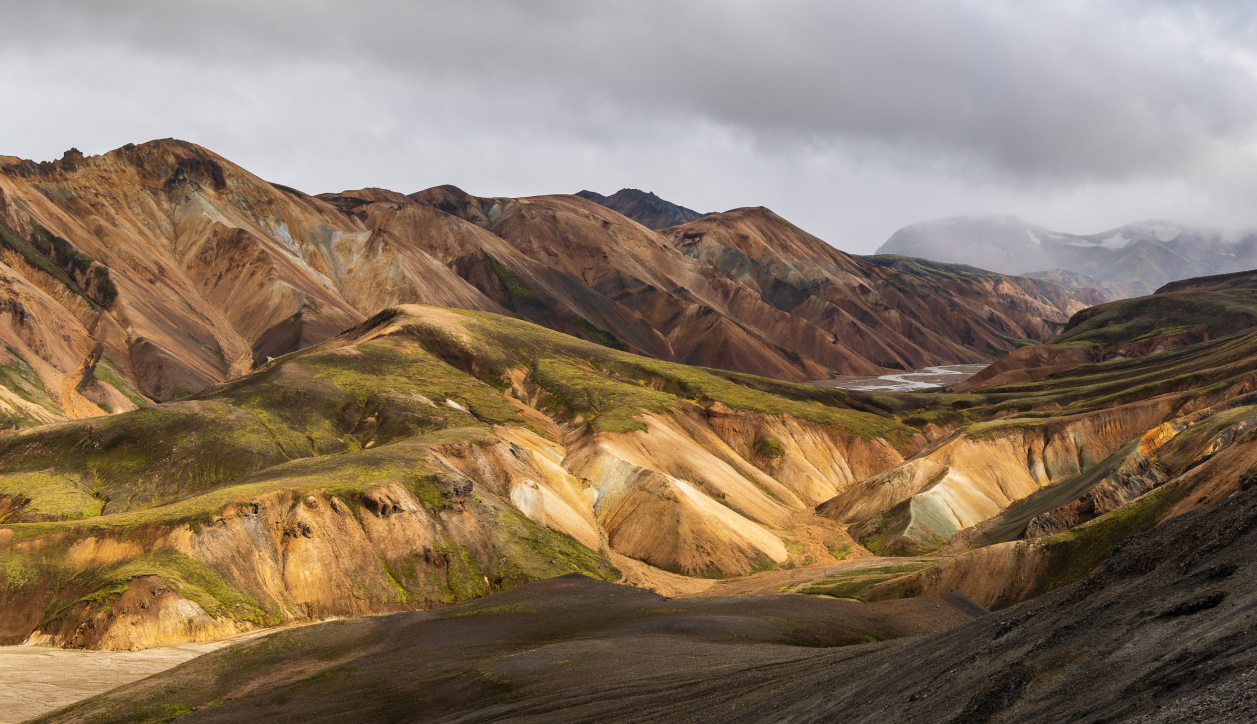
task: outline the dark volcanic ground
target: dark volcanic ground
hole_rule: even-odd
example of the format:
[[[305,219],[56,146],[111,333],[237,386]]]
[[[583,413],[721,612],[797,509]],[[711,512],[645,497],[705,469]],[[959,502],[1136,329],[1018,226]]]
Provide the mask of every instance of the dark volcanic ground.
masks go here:
[[[1099,572],[1081,582],[1001,612],[973,618],[975,605],[958,596],[869,604],[796,596],[671,600],[637,589],[570,577],[543,582],[435,613],[406,614],[332,623],[290,631],[214,653],[47,718],[54,721],[132,721],[204,707],[179,721],[487,721],[940,722],[973,724],[988,722],[1253,721],[1257,714],[1257,636],[1252,629],[1257,608],[1257,492],[1256,488],[1126,540]],[[867,637],[886,639],[957,623],[934,633],[864,645],[840,646]]]

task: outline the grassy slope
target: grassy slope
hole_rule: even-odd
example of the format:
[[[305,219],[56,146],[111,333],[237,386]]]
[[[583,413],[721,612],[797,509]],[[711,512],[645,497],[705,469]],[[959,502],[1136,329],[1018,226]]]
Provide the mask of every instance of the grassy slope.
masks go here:
[[[1040,425],[1056,419],[1143,400],[1160,395],[1172,395],[1178,407],[1204,408],[1249,389],[1257,371],[1257,332],[1249,329],[1176,349],[1140,357],[1077,366],[1038,381],[1012,383],[965,395],[923,394],[878,394],[878,402],[912,424],[930,421],[955,423],[970,437],[998,438],[1017,428]],[[1101,312],[1062,337],[1062,342],[1107,348],[1184,331],[1226,332],[1236,315],[1257,314],[1257,300],[1250,300],[1247,291],[1225,290],[1210,292],[1207,300],[1197,291],[1160,295],[1095,307]],[[1124,538],[1155,526],[1172,507],[1191,493],[1192,486],[1175,480],[1098,518],[1038,542],[1050,563],[1038,589],[1041,594],[1084,578],[1097,567]],[[1165,463],[1179,472],[1190,467],[1170,450],[1175,446],[1196,449],[1195,438],[1214,435],[1224,426],[1250,413],[1247,407],[1217,415],[1206,423],[1189,429],[1167,449]],[[1191,295],[1196,305],[1175,306],[1179,296]],[[977,543],[982,546],[1001,539],[997,537]]]
[[[54,425],[0,439],[0,498],[30,501],[0,520],[17,540],[40,539],[39,547],[11,548],[2,558],[0,598],[19,599],[25,589],[55,591],[47,617],[120,593],[129,578],[158,574],[207,609],[262,623],[274,620],[279,611],[232,587],[206,565],[168,550],[147,552],[98,569],[73,571],[64,564],[70,545],[88,535],[151,541],[160,529],[208,524],[228,506],[284,491],[295,500],[317,491],[354,504],[371,489],[396,482],[408,486],[438,519],[448,504],[433,483],[443,472],[428,460],[428,446],[490,440],[493,425],[529,426],[503,391],[511,389],[507,374],[526,373],[555,417],[605,430],[641,430],[640,410],[661,412],[686,405],[714,403],[842,426],[859,435],[905,440],[912,432],[884,412],[872,414],[853,409],[867,405],[840,392],[669,363],[631,355],[525,323],[488,314],[421,309],[418,317],[378,316],[335,340],[279,359],[255,372],[185,399],[114,416]],[[434,590],[413,560],[380,561],[404,600],[457,602],[518,582],[576,571],[611,579],[617,574],[601,555],[524,517],[511,505],[482,490],[468,504],[484,536],[509,555],[486,557],[447,539],[439,551],[454,563]]]
[[[1202,332],[1212,339],[1257,325],[1257,292],[1243,289],[1201,292],[1189,291],[1159,294],[1114,302],[1085,310],[1085,320],[1064,332],[1054,343],[1062,345],[1086,345],[1105,350],[1122,345],[1185,333]]]

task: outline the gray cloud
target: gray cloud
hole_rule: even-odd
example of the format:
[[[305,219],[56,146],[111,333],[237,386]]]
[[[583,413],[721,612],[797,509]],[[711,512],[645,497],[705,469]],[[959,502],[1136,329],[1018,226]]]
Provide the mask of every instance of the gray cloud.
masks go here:
[[[923,218],[966,212],[1012,212],[1069,231],[1092,231],[1140,217],[1175,217],[1224,224],[1257,224],[1244,199],[1256,191],[1257,17],[1246,3],[771,2],[357,2],[0,2],[6,21],[0,29],[0,152],[48,159],[73,143],[89,153],[148,138],[174,135],[201,143],[263,175],[315,191],[371,184],[408,190],[450,181],[482,194],[522,194],[641,186],[696,209],[765,204],[845,249],[869,252],[897,227]]]

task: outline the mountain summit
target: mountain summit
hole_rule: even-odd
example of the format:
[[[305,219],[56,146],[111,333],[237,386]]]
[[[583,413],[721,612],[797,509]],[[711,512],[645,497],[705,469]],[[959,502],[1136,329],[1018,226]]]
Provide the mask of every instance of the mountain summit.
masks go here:
[[[624,188],[608,197],[588,190],[579,191],[576,195],[616,211],[652,230],[663,229],[688,223],[712,215],[711,213],[701,213],[665,200],[650,192],[646,192],[636,189]]]

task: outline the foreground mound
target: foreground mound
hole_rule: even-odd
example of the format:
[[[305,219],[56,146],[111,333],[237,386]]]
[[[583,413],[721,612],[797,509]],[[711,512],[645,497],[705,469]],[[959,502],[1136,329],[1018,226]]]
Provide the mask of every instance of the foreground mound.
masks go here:
[[[912,636],[970,620],[986,612],[963,597],[953,596],[874,604],[797,596],[672,600],[638,588],[608,584],[574,574],[531,584],[472,603],[428,613],[410,613],[317,625],[272,635],[208,655],[156,677],[46,718],[53,721],[132,721],[194,712],[201,721],[232,721],[286,719],[309,721],[366,721],[429,720],[520,698],[561,696],[576,682],[613,687],[642,679],[683,677],[698,668],[721,670],[734,666],[778,664],[811,656],[816,649]]]

